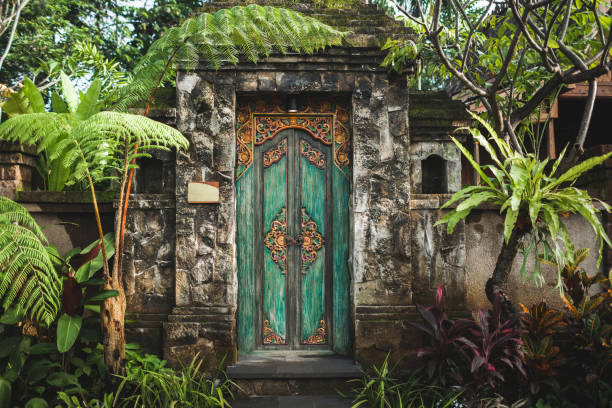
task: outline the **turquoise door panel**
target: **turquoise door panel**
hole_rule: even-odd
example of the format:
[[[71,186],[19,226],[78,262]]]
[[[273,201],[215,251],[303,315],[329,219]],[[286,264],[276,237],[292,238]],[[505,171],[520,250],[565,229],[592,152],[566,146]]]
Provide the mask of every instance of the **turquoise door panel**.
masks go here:
[[[326,205],[327,201],[326,196],[325,170],[328,160],[324,152],[312,146],[306,139],[307,135],[300,140],[301,208],[301,228],[302,240],[300,265],[301,279],[301,342],[307,344],[327,344],[327,332],[326,293],[325,288],[326,278],[326,249],[324,243],[325,237]]]
[[[264,242],[263,305],[263,344],[286,344],[287,332],[286,287],[287,283],[286,279],[288,267],[287,250],[285,243],[285,237],[287,233],[287,160],[285,156],[287,151],[287,139],[284,138],[263,153],[263,214]]]

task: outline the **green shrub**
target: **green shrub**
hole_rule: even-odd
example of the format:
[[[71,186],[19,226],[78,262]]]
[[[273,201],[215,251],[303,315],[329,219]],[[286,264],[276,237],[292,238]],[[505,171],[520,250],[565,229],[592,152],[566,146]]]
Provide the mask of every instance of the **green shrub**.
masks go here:
[[[371,374],[366,374],[362,379],[350,381],[357,383],[353,391],[355,395],[353,408],[361,407],[380,408],[444,408],[463,407],[457,402],[461,392],[452,392],[444,394],[442,389],[438,387],[424,384],[419,377],[412,377],[403,381],[399,380],[394,374],[396,366],[389,367],[389,354],[379,367],[373,365]]]

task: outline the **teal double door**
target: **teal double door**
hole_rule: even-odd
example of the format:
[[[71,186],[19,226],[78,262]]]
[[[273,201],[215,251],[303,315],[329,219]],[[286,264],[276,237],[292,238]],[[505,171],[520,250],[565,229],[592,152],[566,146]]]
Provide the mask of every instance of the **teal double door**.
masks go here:
[[[330,349],[347,353],[349,346],[348,270],[347,266],[348,242],[348,182],[338,174],[333,162],[332,147],[317,140],[304,130],[290,128],[281,131],[260,145],[255,145],[253,151],[253,164],[246,175],[237,182],[238,208],[238,235],[239,291],[238,329],[239,345],[242,350],[264,349]]]

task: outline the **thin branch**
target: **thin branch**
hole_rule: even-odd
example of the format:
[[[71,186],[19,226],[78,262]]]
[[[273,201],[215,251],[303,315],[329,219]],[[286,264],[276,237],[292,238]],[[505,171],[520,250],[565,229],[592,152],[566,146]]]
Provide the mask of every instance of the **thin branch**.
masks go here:
[[[459,9],[467,23],[470,28],[470,31],[465,45],[463,58],[461,68],[462,73],[465,68],[467,57],[468,59],[469,51],[474,32],[478,29],[486,17],[489,13],[494,3],[494,0],[489,0],[489,3],[486,9],[481,15],[478,20],[476,24],[472,27],[464,9],[460,5]]]
[[[15,15],[12,29],[3,54],[0,60],[0,71],[2,70],[2,66],[9,53],[10,47],[11,49],[12,44],[19,20],[22,9],[28,4],[30,0],[24,0],[20,5]]]
[[[506,120],[506,131],[509,135],[512,142],[519,154],[524,155],[523,150],[521,145],[516,135],[513,127],[509,120]]]
[[[605,64],[599,65],[585,72],[571,73],[575,71],[575,67],[560,74],[556,74],[534,93],[527,103],[513,113],[510,121],[514,125],[519,122],[538,106],[541,102],[557,88],[564,84],[568,85],[592,80],[610,71],[612,67],[612,60]]]
[[[439,39],[439,20],[441,5],[441,0],[436,0],[434,7],[434,11],[432,32],[429,35],[430,38],[437,50],[438,54],[446,68],[451,72],[462,82],[466,85],[466,87],[479,96],[486,96],[487,94],[486,90],[482,89],[471,81],[461,72],[456,69],[449,60],[445,53],[443,51]]]
[[[413,16],[394,0],[390,0],[400,12],[406,17],[415,23],[422,26],[426,29],[426,32],[428,32],[427,24],[423,21],[419,21],[416,17]]]
[[[565,38],[569,24],[571,13],[573,0],[566,0],[566,4],[567,10],[562,24],[559,28],[558,36],[560,41],[563,41]]]
[[[495,80],[491,88],[497,90],[502,81],[506,75],[509,66],[515,54],[515,51],[521,36],[522,30],[516,29],[511,43],[506,56],[502,64],[502,66],[499,72],[496,76]]]
[[[589,127],[592,116],[594,105],[596,100],[598,85],[596,78],[589,82],[589,88],[587,97],[585,107],[581,121],[580,126],[577,137],[576,136],[575,146],[578,151],[582,153],[584,142],[585,142]]]
[[[601,60],[600,65],[604,65],[606,61],[608,58],[612,44],[612,24],[611,24],[609,29],[607,42],[606,43],[603,49],[603,53],[601,57]]]

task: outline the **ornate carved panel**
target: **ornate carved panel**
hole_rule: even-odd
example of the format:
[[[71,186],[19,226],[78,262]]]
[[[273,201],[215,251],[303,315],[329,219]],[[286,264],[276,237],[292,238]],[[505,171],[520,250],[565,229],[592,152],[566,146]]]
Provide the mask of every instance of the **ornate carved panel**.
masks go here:
[[[285,344],[285,340],[280,336],[276,334],[270,326],[270,323],[268,319],[265,319],[263,323],[263,343],[266,344]]]
[[[278,143],[278,145],[269,150],[264,153],[263,158],[263,166],[268,167],[277,162],[287,153],[287,139],[284,139]]]
[[[306,344],[322,344],[326,343],[327,332],[326,331],[326,324],[325,320],[321,320],[317,329],[314,334],[310,335],[304,342]]]
[[[271,224],[270,229],[266,234],[264,240],[265,246],[270,252],[270,256],[273,262],[274,261],[281,271],[282,274],[286,274],[287,268],[287,251],[285,238],[287,233],[286,208],[283,207]]]
[[[324,241],[322,235],[319,233],[317,224],[311,217],[304,207],[302,208],[301,234],[302,243],[301,247],[302,251],[301,259],[302,263],[301,268],[302,274],[306,274],[311,264],[317,260],[318,252],[323,246]]]
[[[325,155],[321,152],[311,146],[307,141],[301,140],[300,145],[300,154],[308,160],[312,164],[317,167],[321,169],[325,169]]]
[[[254,99],[240,101],[238,106],[236,134],[237,154],[237,167],[236,178],[239,179],[253,163],[253,151],[254,145],[259,145],[272,138],[279,132],[285,129],[292,128],[302,129],[315,139],[333,147],[333,162],[348,180],[350,173],[351,142],[350,123],[350,111],[346,102],[311,97],[307,99],[299,105],[297,113],[288,113],[283,107],[283,100],[279,98],[271,99]]]

